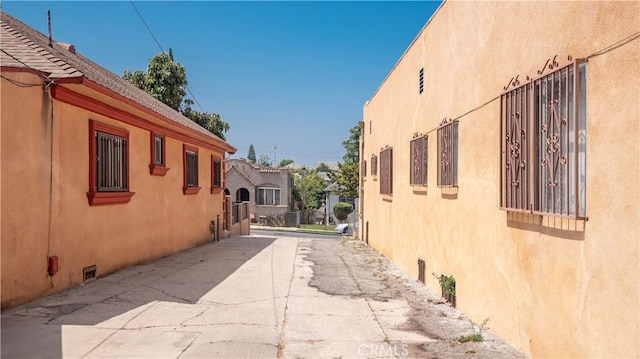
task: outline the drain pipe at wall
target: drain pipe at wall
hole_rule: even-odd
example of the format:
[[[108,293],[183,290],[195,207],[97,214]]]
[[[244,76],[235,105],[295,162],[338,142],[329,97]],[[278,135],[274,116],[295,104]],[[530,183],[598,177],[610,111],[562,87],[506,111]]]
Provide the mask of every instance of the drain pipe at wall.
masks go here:
[[[59,266],[59,260],[57,256],[51,256],[51,243],[52,221],[53,181],[53,168],[54,132],[54,115],[53,98],[51,94],[50,89],[54,82],[47,79],[46,85],[44,89],[45,93],[48,94],[48,99],[50,104],[49,109],[49,117],[50,131],[49,139],[50,143],[49,173],[48,215],[47,248],[47,275],[52,289],[54,287],[53,276],[58,272]]]

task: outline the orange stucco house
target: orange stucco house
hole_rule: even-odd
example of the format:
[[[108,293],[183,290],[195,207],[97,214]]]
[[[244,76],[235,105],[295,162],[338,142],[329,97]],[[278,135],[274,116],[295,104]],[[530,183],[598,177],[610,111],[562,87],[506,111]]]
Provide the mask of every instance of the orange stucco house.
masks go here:
[[[360,222],[361,238],[435,292],[442,293],[440,278],[455,279],[451,301],[477,324],[490,317],[490,329],[522,353],[535,358],[640,358],[640,53],[640,2],[499,1],[487,2],[445,0],[428,21],[363,108],[361,147],[362,164]]]
[[[219,235],[224,216],[224,153],[235,153],[235,148],[162,103],[76,52],[73,46],[50,41],[47,37],[2,12],[0,33],[1,95],[1,286],[2,309],[12,307],[130,266],[164,256],[205,242]]]

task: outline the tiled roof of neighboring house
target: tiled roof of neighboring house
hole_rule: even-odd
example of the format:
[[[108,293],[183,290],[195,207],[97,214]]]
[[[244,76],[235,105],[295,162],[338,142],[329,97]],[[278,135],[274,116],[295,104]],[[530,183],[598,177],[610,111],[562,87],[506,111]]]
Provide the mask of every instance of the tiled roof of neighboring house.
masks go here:
[[[259,168],[259,172],[266,173],[279,173],[281,172],[281,168]],[[283,168],[283,169],[287,170],[284,168]]]
[[[4,67],[13,67],[30,68],[45,73],[50,80],[75,78],[80,79],[87,79],[128,99],[150,110],[167,119],[212,138],[230,153],[235,153],[235,148],[170,107],[111,72],[79,54],[75,50],[71,45],[54,42],[50,47],[48,37],[7,14],[2,11],[0,27],[0,64]]]

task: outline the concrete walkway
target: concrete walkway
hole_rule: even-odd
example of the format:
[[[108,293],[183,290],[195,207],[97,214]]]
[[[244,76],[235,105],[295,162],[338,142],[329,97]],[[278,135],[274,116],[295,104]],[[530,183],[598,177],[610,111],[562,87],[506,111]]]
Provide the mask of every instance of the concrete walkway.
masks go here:
[[[354,251],[362,242],[350,246],[338,238],[302,239],[294,237],[233,237],[207,244],[146,264],[121,271],[86,284],[2,313],[2,358],[290,358],[436,357],[424,349],[443,340],[405,325],[413,309],[411,303],[403,298],[377,298],[368,294],[354,295],[345,279],[352,280],[355,269],[343,263],[331,263],[338,255],[325,256],[323,261],[316,245],[325,252],[361,254]],[[491,353],[504,357],[519,357],[517,352],[497,340],[494,344],[479,343],[499,350]],[[369,289],[378,291],[373,280]],[[360,292],[366,286],[358,284]]]

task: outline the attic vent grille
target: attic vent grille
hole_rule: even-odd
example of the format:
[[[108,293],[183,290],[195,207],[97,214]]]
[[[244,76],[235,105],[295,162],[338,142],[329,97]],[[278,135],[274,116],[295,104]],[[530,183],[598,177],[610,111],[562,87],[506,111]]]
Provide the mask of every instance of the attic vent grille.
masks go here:
[[[94,265],[87,267],[83,268],[83,281],[86,282],[90,280],[95,279],[96,275],[96,271],[97,269],[96,265]]]
[[[425,284],[425,262],[423,259],[419,258],[418,259],[418,281],[424,284]]]

